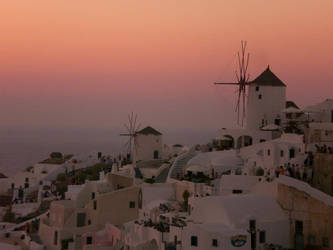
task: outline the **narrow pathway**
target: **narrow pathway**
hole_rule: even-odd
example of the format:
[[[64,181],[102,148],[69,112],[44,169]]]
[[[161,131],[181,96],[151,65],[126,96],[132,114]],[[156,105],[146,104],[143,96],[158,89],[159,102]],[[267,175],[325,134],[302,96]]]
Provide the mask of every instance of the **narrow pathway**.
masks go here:
[[[156,178],[155,182],[158,183],[165,183],[167,179],[170,168],[171,167],[166,167],[168,168],[163,169],[161,172]]]

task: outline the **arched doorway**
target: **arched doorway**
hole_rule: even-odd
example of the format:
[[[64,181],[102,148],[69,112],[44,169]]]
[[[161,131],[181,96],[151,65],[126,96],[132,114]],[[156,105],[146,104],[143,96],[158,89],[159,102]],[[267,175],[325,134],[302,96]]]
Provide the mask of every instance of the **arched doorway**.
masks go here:
[[[253,144],[253,140],[251,136],[245,135],[241,136],[237,139],[237,149],[240,149],[238,148],[249,146]]]
[[[289,157],[290,159],[295,158],[295,149],[294,148],[290,148],[289,151]]]
[[[154,152],[154,159],[158,159],[159,157],[159,153],[156,149]]]
[[[220,145],[219,145],[221,149],[229,149],[234,148],[234,138],[230,135],[223,135],[219,142]]]

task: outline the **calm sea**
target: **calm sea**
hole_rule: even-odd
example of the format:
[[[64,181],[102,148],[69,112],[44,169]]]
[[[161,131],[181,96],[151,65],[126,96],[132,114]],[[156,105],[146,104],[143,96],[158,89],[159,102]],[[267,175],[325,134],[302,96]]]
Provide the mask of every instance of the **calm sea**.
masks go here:
[[[59,128],[55,129],[45,128],[41,129],[31,128],[0,128],[0,172],[10,176],[48,157],[50,153],[56,151],[68,154],[90,153],[100,151],[109,154],[116,154],[125,150],[126,138],[120,137],[119,134],[124,129],[93,129]],[[164,134],[163,139],[164,143],[179,143],[188,145],[192,145],[198,143],[205,143],[217,135],[217,130],[199,130],[195,131],[181,130],[172,130],[168,131],[162,130]]]

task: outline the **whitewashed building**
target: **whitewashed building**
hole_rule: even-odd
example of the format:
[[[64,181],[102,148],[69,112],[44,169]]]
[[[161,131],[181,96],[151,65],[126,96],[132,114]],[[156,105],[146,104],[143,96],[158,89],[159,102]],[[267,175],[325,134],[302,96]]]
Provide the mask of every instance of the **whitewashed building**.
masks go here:
[[[191,222],[188,227],[183,227],[182,238],[182,250],[192,249],[221,249],[250,249],[254,246],[258,247],[267,243],[281,245],[285,247],[289,247],[289,222],[288,218],[275,200],[275,199],[265,195],[257,194],[250,194],[246,195],[213,196],[200,198],[190,198],[189,203],[190,214],[189,219]]]
[[[306,107],[304,110],[304,111],[308,113],[309,120],[315,122],[328,122],[332,123],[333,121],[333,99],[326,99],[326,100],[318,104]]]
[[[162,135],[160,132],[149,126],[137,132],[136,133],[134,139],[133,155],[135,155],[135,158],[136,162],[141,161],[147,161],[157,159],[162,159],[163,146],[162,141]]]
[[[229,129],[223,128],[219,133],[219,138],[229,138],[231,148],[239,148],[269,140],[277,136],[271,131],[264,131],[260,129],[266,126],[273,124],[281,127],[283,120],[282,111],[286,105],[286,85],[272,72],[269,67],[256,78],[248,84],[248,90],[246,110],[246,124],[245,128],[235,129]]]
[[[245,168],[249,170],[249,173],[255,174],[255,170],[260,168],[264,170],[266,175],[270,176],[274,176],[274,171],[279,167],[289,163],[292,164],[298,164],[301,166],[306,158],[305,150],[303,140],[303,135],[291,134],[283,134],[280,138],[257,144],[244,148],[240,149],[240,155],[243,159],[245,164]]]
[[[249,84],[248,92],[247,115],[247,123],[246,125],[248,129],[258,129],[269,124],[273,124],[280,125],[281,123],[282,114],[281,111],[285,108],[286,102],[286,85],[272,72],[268,65],[267,69]]]

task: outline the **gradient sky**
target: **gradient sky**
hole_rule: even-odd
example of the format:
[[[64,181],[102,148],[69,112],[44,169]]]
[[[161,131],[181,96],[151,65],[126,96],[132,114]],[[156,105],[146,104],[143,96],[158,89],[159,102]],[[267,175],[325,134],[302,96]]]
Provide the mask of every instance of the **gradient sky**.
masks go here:
[[[214,81],[230,81],[234,79],[235,55],[242,39],[248,40],[248,48],[251,54],[250,71],[252,77],[257,76],[269,64],[271,68],[287,85],[287,97],[300,105],[313,104],[332,97],[333,61],[333,1],[287,0],[272,1],[262,0],[208,0],[169,0],[165,1],[151,0],[138,1],[134,0],[31,0],[27,1],[12,0],[0,2],[0,126],[104,127],[120,127],[126,120],[127,113],[133,111],[139,114],[141,123],[159,128],[215,128],[234,125],[235,87],[213,86]]]

